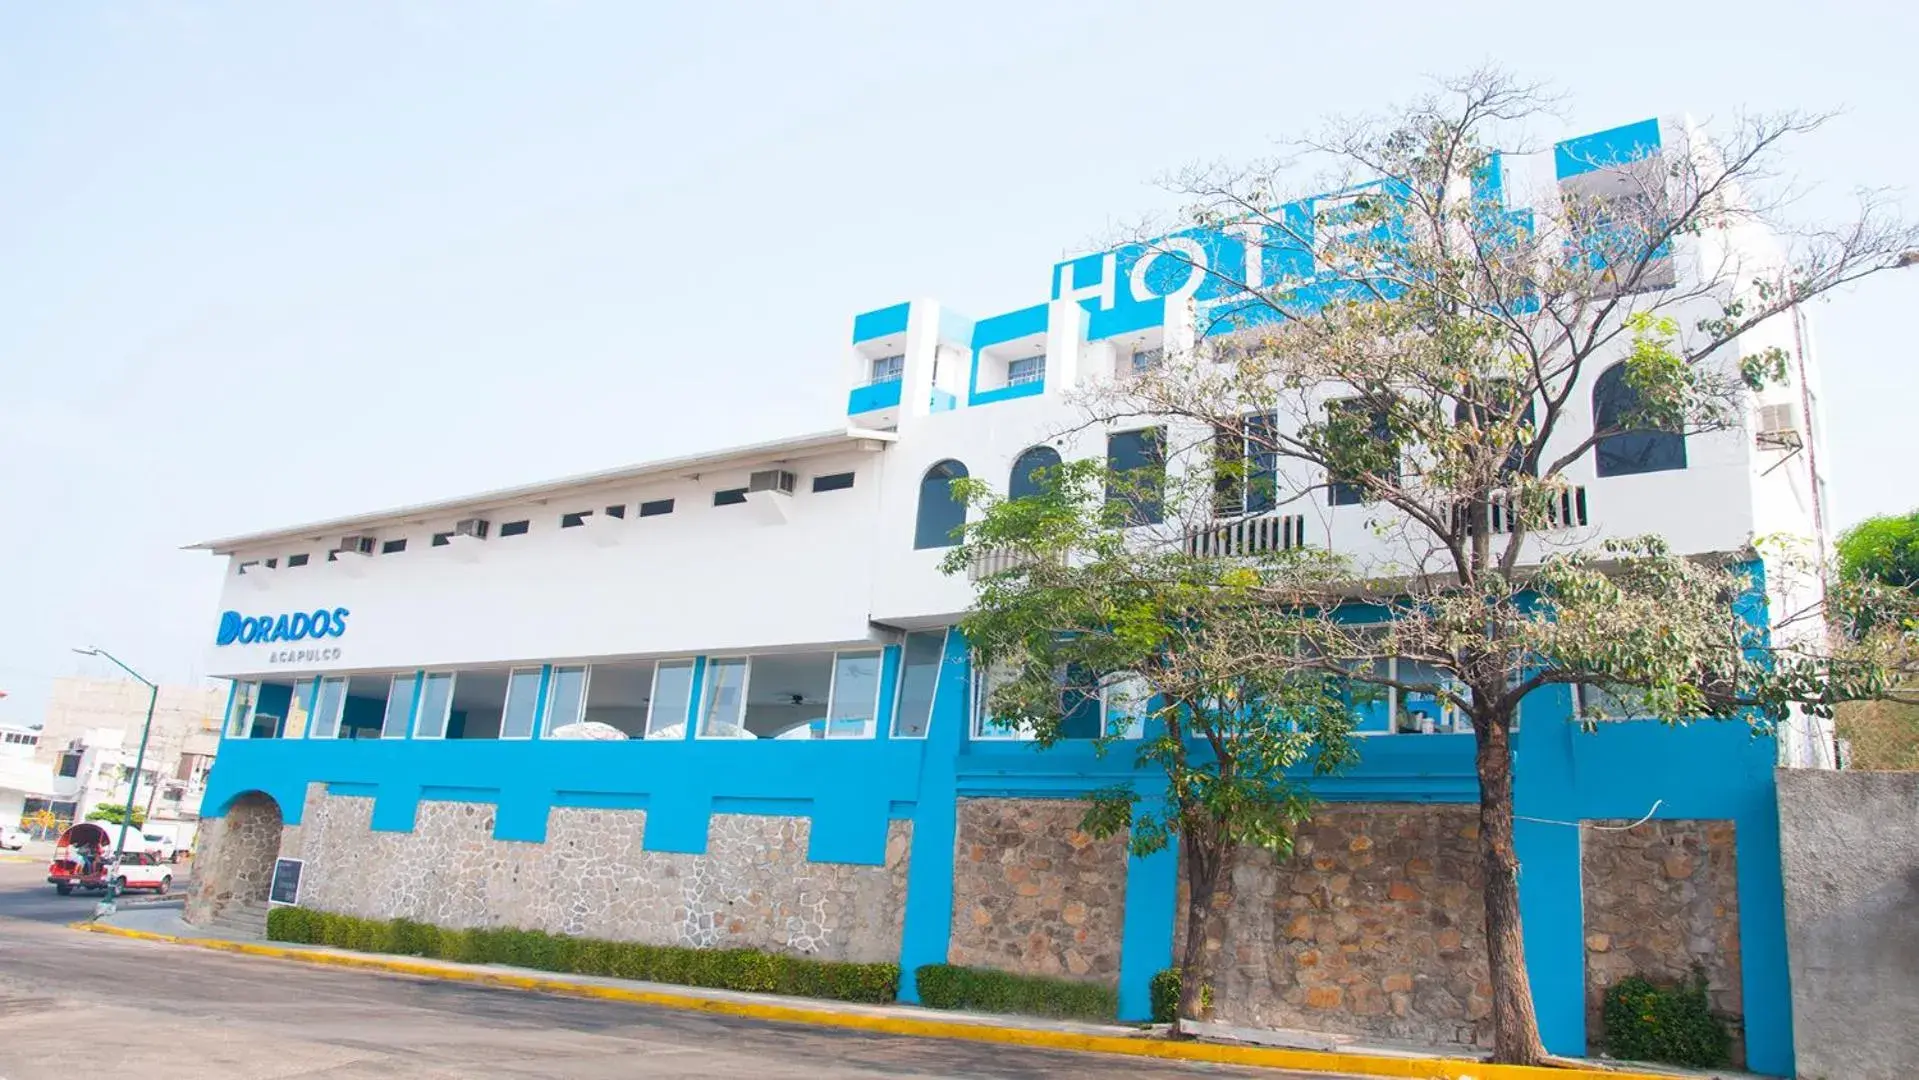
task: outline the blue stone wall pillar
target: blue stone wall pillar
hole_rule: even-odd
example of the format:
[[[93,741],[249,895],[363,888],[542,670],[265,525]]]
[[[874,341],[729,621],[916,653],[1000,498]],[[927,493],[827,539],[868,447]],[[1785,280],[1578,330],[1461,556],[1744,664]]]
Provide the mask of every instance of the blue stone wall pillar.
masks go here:
[[[952,921],[956,820],[956,761],[965,743],[968,713],[970,666],[967,643],[960,631],[949,630],[934,697],[915,811],[900,959],[902,971],[899,999],[910,1004],[919,1002],[914,971],[921,965],[946,962]]]
[[[1156,973],[1173,965],[1174,931],[1177,914],[1178,859],[1176,841],[1162,850],[1146,856],[1128,855],[1119,986],[1119,1019],[1125,1021],[1146,1021],[1152,1019],[1151,980]],[[1160,813],[1160,797],[1142,798],[1141,805]]]

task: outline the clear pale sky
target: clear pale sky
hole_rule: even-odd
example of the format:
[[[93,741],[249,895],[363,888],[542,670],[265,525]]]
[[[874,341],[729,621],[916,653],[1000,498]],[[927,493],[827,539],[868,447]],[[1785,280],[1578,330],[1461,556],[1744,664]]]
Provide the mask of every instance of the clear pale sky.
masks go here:
[[[1151,179],[1190,161],[1253,156],[1329,113],[1381,108],[1421,88],[1422,79],[1493,60],[1568,94],[1562,136],[1681,111],[1710,122],[1743,109],[1844,108],[1844,115],[1789,150],[1810,211],[1841,210],[1854,185],[1912,187],[1919,178],[1919,9],[1901,3],[1802,5],[1770,0],[1593,5],[1040,2],[413,2],[124,2],[0,6],[0,691],[0,720],[38,721],[52,677],[109,670],[67,650],[96,642],[157,679],[198,678],[216,623],[220,560],[177,549],[188,542],[836,425],[843,420],[842,356],[853,313],[922,295],[983,315],[1043,300],[1052,262],[1166,202]],[[1919,505],[1912,464],[1917,271],[1886,275],[1816,309],[1838,523]]]

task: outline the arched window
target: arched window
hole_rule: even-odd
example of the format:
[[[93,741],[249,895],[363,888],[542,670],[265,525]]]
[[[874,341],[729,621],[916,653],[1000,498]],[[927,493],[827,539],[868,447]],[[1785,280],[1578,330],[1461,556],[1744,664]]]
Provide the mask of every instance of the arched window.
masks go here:
[[[966,506],[952,488],[953,481],[967,478],[969,474],[963,463],[950,459],[936,463],[924,475],[919,488],[914,547],[918,550],[954,546],[959,543],[958,531],[965,522]]]
[[[1056,469],[1061,465],[1061,457],[1055,449],[1046,445],[1038,445],[1024,451],[1016,457],[1012,467],[1008,485],[1008,498],[1018,499],[1038,494],[1042,488],[1043,470]]]
[[[1639,395],[1626,379],[1626,364],[1621,362],[1606,369],[1596,381],[1592,393],[1592,403],[1595,433],[1603,433],[1595,445],[1597,475],[1601,477],[1629,475],[1687,468],[1687,461],[1684,436],[1680,433],[1628,427],[1640,405]]]

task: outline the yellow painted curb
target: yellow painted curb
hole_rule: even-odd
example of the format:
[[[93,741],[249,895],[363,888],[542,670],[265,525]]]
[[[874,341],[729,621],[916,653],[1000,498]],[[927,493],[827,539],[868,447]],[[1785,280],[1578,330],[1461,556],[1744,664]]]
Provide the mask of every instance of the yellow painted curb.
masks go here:
[[[578,982],[545,976],[447,967],[408,958],[319,950],[220,939],[192,938],[90,923],[74,923],[73,929],[260,957],[521,990],[551,993],[761,1020],[855,1030],[901,1036],[948,1038],[1058,1050],[1118,1054],[1151,1058],[1417,1080],[1674,1080],[1670,1076],[1591,1069],[1563,1069],[1489,1064],[1465,1059],[1394,1057],[1160,1039],[1143,1036],[1109,1036],[915,1017],[879,1016],[781,1004],[729,1000]]]

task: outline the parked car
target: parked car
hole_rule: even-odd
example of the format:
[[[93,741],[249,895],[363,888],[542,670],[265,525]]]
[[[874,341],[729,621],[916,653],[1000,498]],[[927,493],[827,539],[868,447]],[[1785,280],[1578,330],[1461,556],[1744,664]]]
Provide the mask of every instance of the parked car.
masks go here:
[[[173,839],[168,835],[150,832],[142,834],[141,838],[145,845],[144,850],[156,855],[159,860],[170,863],[178,861],[178,852]]]
[[[0,849],[17,851],[22,850],[30,838],[28,833],[16,827],[0,827]]]

